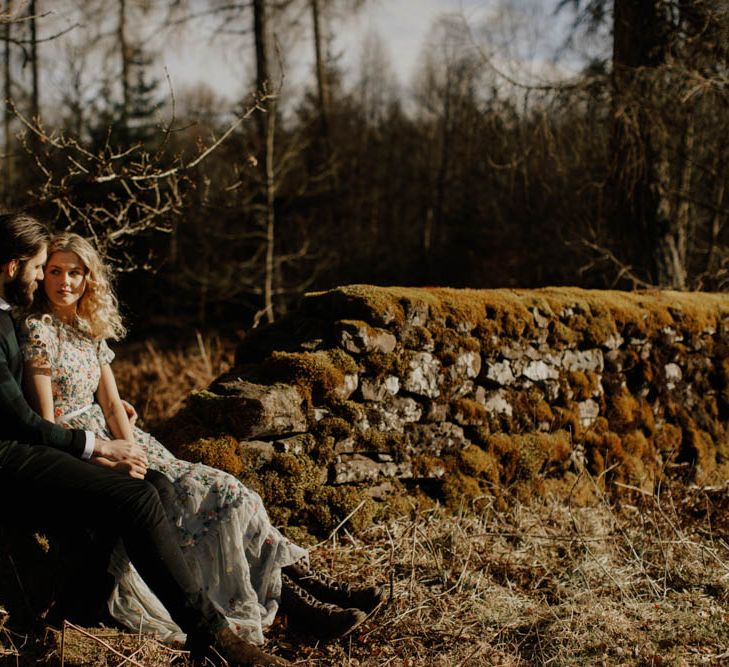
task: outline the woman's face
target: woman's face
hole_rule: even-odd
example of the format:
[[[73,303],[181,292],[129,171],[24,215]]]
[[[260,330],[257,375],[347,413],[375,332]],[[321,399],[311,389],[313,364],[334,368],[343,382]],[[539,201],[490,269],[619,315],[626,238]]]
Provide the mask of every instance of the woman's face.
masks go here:
[[[86,268],[76,253],[68,251],[58,251],[49,256],[45,269],[44,290],[49,301],[54,307],[64,310],[75,309],[86,288]]]

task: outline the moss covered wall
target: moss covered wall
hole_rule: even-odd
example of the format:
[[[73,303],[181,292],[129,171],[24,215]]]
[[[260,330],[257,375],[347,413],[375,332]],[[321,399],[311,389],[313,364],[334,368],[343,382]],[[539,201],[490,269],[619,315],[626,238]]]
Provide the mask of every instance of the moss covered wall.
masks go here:
[[[161,434],[183,456],[229,469],[261,492],[276,522],[325,533],[356,509],[350,522],[355,529],[368,521],[374,513],[402,502],[403,490],[456,505],[517,494],[556,493],[580,500],[598,488],[615,494],[629,487],[651,492],[666,475],[707,484],[724,480],[729,472],[729,296],[703,293],[589,291],[567,288],[535,290],[468,290],[389,288],[356,285],[308,295],[301,309],[276,323],[252,331],[238,348],[235,367],[203,393],[195,395]]]

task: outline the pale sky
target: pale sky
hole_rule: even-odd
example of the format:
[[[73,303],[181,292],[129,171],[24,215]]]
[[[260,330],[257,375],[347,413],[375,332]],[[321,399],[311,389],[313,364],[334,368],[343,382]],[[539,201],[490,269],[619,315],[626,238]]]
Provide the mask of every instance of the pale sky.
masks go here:
[[[369,33],[376,33],[381,37],[391,57],[393,68],[401,84],[407,85],[416,70],[422,47],[432,23],[442,14],[463,11],[467,17],[474,18],[484,13],[484,8],[497,5],[501,0],[371,0],[370,5],[356,15],[337,17],[333,26],[335,52],[341,55],[344,66],[353,70],[360,55],[363,41]],[[215,63],[211,70],[203,66],[196,49],[187,47],[183,52],[175,49],[168,51],[165,59],[173,80],[184,82],[197,79],[197,71],[206,70],[204,80],[218,82],[217,87],[224,90],[233,89],[239,85],[240,70],[237,49],[231,47],[213,55],[219,49],[210,49],[207,36],[197,35],[200,51],[210,51],[208,63]],[[300,55],[287,65],[287,77],[296,82],[304,78],[311,72],[313,55],[310,39],[310,27],[302,26],[301,44],[295,51]]]
[[[381,37],[399,83],[407,89],[418,69],[430,29],[440,15],[453,13],[460,14],[473,26],[475,38],[489,42],[498,53],[501,62],[537,63],[537,70],[542,71],[544,61],[550,61],[564,35],[571,18],[568,11],[554,17],[554,10],[557,0],[371,0],[366,8],[355,15],[337,17],[333,22],[334,52],[341,57],[340,63],[351,75],[356,69],[364,41],[370,33]],[[218,48],[210,44],[209,34],[185,35],[185,49],[166,49],[163,57],[175,86],[198,80],[207,81],[219,91],[228,91],[234,98],[244,93],[245,81],[241,81],[241,61],[247,61],[249,70],[252,66],[252,49],[249,44],[233,43],[231,39],[214,39]],[[313,56],[309,23],[301,27],[300,44],[287,64],[287,86],[297,85],[311,77]],[[481,30],[484,25],[491,32],[484,38]]]
[[[355,76],[365,38],[374,34],[381,39],[395,75],[406,93],[421,62],[430,29],[439,16],[453,12],[464,16],[472,28],[474,38],[506,69],[512,68],[520,77],[545,76],[546,71],[562,77],[571,75],[562,61],[557,69],[550,64],[571,20],[569,12],[554,16],[555,0],[370,0],[357,15],[341,14],[332,18],[333,52],[348,76]],[[164,79],[166,69],[176,94],[198,83],[208,84],[219,96],[234,102],[250,92],[254,59],[251,35],[220,34],[220,18],[205,20],[197,19],[173,30],[160,28],[159,10],[157,15],[130,14],[131,30],[156,57],[149,78]],[[113,45],[115,14],[107,12],[100,15],[99,25],[77,25],[78,17],[73,0],[45,0],[43,9],[49,13],[41,25],[40,38],[66,28],[72,28],[63,38],[43,43],[41,54],[45,104],[61,96],[68,85],[70,70],[82,63],[88,98],[91,104],[99,83],[118,67],[114,59],[104,76],[100,56],[86,56],[72,48],[73,43],[84,44],[89,35],[100,30],[111,36],[100,42],[100,50]],[[286,87],[290,96],[295,99],[303,82],[311,82],[313,54],[309,16],[305,9],[301,12],[295,48],[289,50],[292,35],[286,35],[287,43],[282,46],[291,52],[286,67]],[[194,13],[209,8],[209,0],[190,0],[188,5]],[[151,7],[165,8],[168,0],[152,0]],[[248,29],[248,25],[225,25],[231,29]],[[246,14],[241,20],[250,21]]]

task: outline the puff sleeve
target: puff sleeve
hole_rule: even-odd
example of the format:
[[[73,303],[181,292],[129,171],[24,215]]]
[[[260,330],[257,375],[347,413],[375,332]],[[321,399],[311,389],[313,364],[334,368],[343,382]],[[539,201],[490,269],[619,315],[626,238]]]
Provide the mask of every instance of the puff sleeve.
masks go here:
[[[115,354],[109,347],[105,339],[98,342],[97,353],[98,360],[100,365],[109,364],[114,360]]]
[[[28,316],[22,324],[20,330],[20,348],[25,362],[35,367],[50,369],[52,360],[58,353],[58,338],[51,322],[41,317]]]

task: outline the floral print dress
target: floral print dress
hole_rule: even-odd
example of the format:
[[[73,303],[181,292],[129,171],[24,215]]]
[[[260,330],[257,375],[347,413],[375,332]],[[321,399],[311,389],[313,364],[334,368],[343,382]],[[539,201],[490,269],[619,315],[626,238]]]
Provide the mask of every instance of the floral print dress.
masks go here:
[[[177,522],[181,547],[188,563],[199,576],[208,594],[226,616],[232,629],[246,640],[263,643],[263,629],[271,624],[278,608],[281,592],[281,568],[307,557],[307,552],[286,539],[271,523],[259,495],[246,487],[232,475],[211,467],[178,459],[151,435],[134,426],[134,440],[145,448],[150,468],[161,471],[172,481],[179,501],[180,515]],[[50,314],[27,317],[21,332],[21,347],[26,360],[50,370],[56,422],[68,427],[90,430],[102,438],[112,439],[101,408],[95,401],[101,366],[110,363],[115,356],[104,341],[94,341],[76,328],[66,325]],[[121,545],[113,553],[110,569],[117,583],[108,603],[113,617],[135,631],[154,632],[167,641],[183,641],[184,635],[129,561]]]

